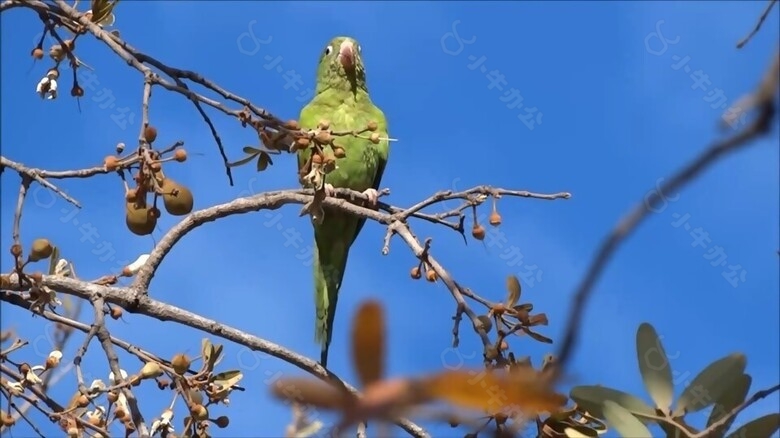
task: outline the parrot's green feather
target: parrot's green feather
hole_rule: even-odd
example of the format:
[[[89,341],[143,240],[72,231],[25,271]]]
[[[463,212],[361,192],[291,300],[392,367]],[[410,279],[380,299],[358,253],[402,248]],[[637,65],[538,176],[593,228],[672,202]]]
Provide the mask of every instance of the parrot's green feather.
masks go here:
[[[371,188],[378,189],[388,159],[389,145],[386,120],[382,111],[370,101],[365,80],[365,72],[358,43],[353,38],[337,37],[330,41],[322,53],[318,69],[316,93],[312,101],[302,109],[298,122],[303,129],[315,129],[321,120],[328,120],[333,131],[347,131],[364,129],[370,120],[378,124],[376,131],[382,140],[376,145],[367,138],[357,138],[349,136],[337,137],[336,144],[344,148],[346,156],[335,161],[337,168],[325,176],[325,182],[337,187],[346,188],[361,192]],[[321,225],[314,224],[315,246],[314,271],[316,315],[315,339],[321,346],[321,365],[327,367],[327,354],[331,339],[338,295],[344,274],[350,247],[363,227],[365,220],[338,210],[326,209]],[[351,42],[354,49],[354,72],[347,72],[339,60],[339,50],[344,41]],[[307,149],[298,152],[298,169],[304,166],[312,151]]]

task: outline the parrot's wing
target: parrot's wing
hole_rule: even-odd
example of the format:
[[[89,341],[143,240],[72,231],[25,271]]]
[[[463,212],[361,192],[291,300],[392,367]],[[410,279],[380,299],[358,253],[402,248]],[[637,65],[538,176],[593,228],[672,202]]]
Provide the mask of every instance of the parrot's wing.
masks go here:
[[[372,186],[373,189],[378,190],[380,186],[383,175],[387,162],[389,154],[389,140],[381,140],[377,147],[379,151],[379,156],[377,165],[377,169]],[[381,137],[389,137],[385,115],[378,107],[374,106],[373,109],[373,120],[377,122],[377,133],[379,133]],[[366,222],[366,218],[361,218],[357,225],[356,232],[352,239],[351,243],[357,238]]]

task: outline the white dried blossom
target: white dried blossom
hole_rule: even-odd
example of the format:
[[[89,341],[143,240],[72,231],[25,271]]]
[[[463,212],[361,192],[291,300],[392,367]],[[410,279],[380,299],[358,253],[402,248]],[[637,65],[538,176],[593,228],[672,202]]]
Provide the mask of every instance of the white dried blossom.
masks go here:
[[[96,379],[91,382],[90,387],[90,391],[102,391],[106,389],[106,385],[103,381],[99,379]]]
[[[116,385],[120,383],[119,379],[115,379],[115,376],[113,372],[109,372],[109,381],[114,385]],[[126,371],[122,369],[120,369],[120,373],[121,377],[122,380],[127,379],[128,375]]]
[[[154,435],[156,432],[160,432],[173,433],[174,429],[171,423],[172,418],[173,420],[174,412],[170,409],[165,409],[161,415],[161,418],[155,420],[152,424],[150,432],[150,435]]]
[[[58,261],[55,267],[53,275],[58,276],[66,277],[70,277],[72,273],[71,264],[66,259],[62,258],[58,260]]]
[[[50,100],[57,98],[57,81],[55,78],[48,76],[42,78],[39,82],[36,87],[36,93],[40,95],[42,99],[43,98]]]
[[[93,418],[100,419],[104,417],[106,413],[106,409],[104,407],[100,406],[96,406],[95,410],[87,412],[87,416]]]
[[[46,363],[47,368],[53,368],[59,365],[60,362],[63,356],[63,354],[58,350],[52,350],[54,351],[50,352],[47,358]]]
[[[21,382],[7,382],[6,386],[10,393],[15,396],[19,396],[24,393],[25,388]]]
[[[33,366],[24,376],[24,382],[28,383],[32,385],[38,384],[42,384],[42,381],[35,372],[36,368],[42,370],[45,368],[41,366]]]
[[[146,262],[150,256],[149,254],[142,254],[133,262],[125,267],[124,272],[126,276],[135,275]]]

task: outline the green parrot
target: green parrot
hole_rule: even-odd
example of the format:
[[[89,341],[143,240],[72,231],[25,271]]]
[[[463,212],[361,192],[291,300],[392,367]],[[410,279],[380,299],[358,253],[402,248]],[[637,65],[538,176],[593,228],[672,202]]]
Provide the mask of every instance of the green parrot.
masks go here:
[[[315,94],[311,101],[300,111],[299,123],[302,129],[315,129],[321,120],[327,120],[333,132],[365,129],[370,121],[376,122],[377,128],[374,132],[381,136],[378,144],[372,143],[367,136],[372,133],[362,134],[362,138],[351,136],[336,137],[335,143],[344,149],[346,156],[336,159],[336,169],[325,175],[325,193],[332,196],[334,188],[347,188],[361,192],[369,198],[369,206],[376,207],[379,185],[389,156],[389,143],[386,120],[383,112],[370,100],[366,83],[366,72],[363,64],[361,47],[354,38],[340,36],[332,39],[323,50],[319,61]],[[364,225],[365,220],[341,211],[325,209],[321,222],[313,221],[315,242],[313,259],[316,314],[315,341],[321,345],[321,366],[327,367],[328,350],[331,340],[338,296],[346,266],[349,250]],[[311,153],[311,148],[298,151],[298,170],[305,166]]]

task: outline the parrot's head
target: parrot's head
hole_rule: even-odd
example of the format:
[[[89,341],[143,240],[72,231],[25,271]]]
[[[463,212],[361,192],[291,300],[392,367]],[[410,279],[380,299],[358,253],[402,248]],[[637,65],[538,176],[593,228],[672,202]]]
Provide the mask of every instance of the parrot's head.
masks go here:
[[[329,41],[322,51],[319,63],[317,79],[317,93],[329,89],[342,89],[354,92],[358,89],[366,90],[365,71],[362,58],[362,50],[360,45],[354,38],[343,36],[338,36]]]

